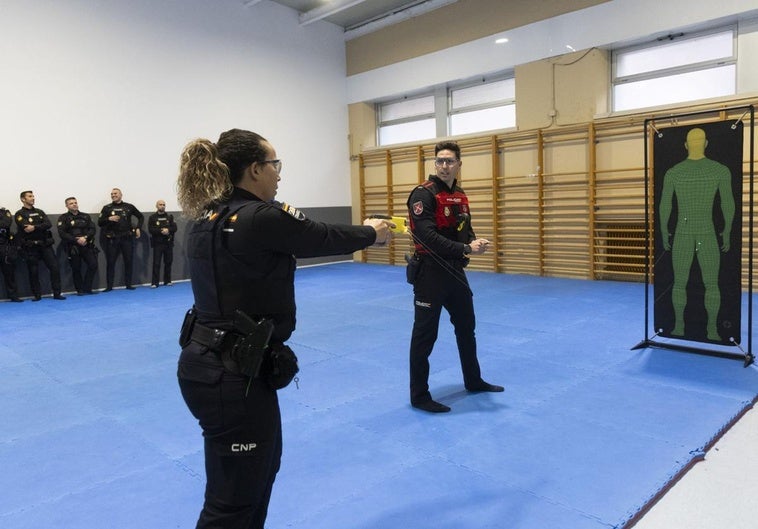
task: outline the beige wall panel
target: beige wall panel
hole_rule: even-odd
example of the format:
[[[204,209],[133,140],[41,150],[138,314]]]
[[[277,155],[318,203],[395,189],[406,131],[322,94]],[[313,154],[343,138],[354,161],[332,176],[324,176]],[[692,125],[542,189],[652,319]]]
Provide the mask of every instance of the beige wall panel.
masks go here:
[[[596,145],[596,165],[599,171],[628,167],[644,167],[644,141],[642,127],[639,127],[639,133],[635,135],[611,138],[603,138],[599,139]]]
[[[348,106],[350,153],[351,157],[357,155],[365,150],[376,146],[376,118],[374,105],[366,103],[356,103]]]
[[[588,169],[588,162],[587,147],[586,141],[581,143],[575,142],[556,144],[549,144],[544,147],[544,163],[543,172],[548,175],[556,175],[559,180],[565,173],[586,173]],[[564,179],[573,180],[576,178],[568,174]]]
[[[591,122],[595,115],[608,113],[609,109],[608,99],[610,88],[610,52],[604,50],[594,49],[588,51],[570,54],[554,60],[555,111],[555,125],[565,125]]]
[[[415,160],[411,161],[400,162],[402,163],[393,163],[393,183],[396,189],[409,193],[418,183],[417,164]]]
[[[549,128],[553,123],[550,111],[553,105],[552,100],[552,64],[547,61],[539,61],[518,66],[514,69],[515,79],[515,92],[517,104],[516,121],[518,130],[527,130]]]
[[[353,75],[464,43],[535,22],[603,3],[608,0],[508,0],[459,0],[452,4],[354,39],[349,40],[346,44],[347,75]]]
[[[377,186],[383,187],[387,185],[387,170],[385,165],[366,165],[364,168],[364,180],[366,189],[374,188]],[[376,191],[376,189],[371,189],[372,193]]]
[[[523,183],[531,182],[539,171],[540,162],[538,159],[538,153],[534,144],[529,146],[515,147],[510,148],[507,146],[501,148],[500,161],[500,165],[503,175],[510,178],[515,177],[521,177]]]
[[[463,164],[460,173],[460,184],[467,192],[470,186],[469,182],[486,179],[491,183],[487,184],[491,187],[492,171],[492,159],[490,153],[482,154],[475,154],[473,155],[464,153],[462,157]],[[481,185],[478,181],[476,185]]]
[[[609,53],[603,50],[592,49],[515,67],[517,112],[517,126],[518,130],[543,129],[558,126],[590,122],[594,116],[608,112],[609,76]]]

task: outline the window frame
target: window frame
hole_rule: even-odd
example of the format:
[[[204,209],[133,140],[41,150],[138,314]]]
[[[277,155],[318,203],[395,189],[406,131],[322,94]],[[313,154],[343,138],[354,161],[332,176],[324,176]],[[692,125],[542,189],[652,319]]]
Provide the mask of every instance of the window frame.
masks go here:
[[[437,123],[437,137],[456,136],[452,132],[452,122],[453,116],[470,112],[510,106],[514,107],[514,117],[516,104],[515,89],[515,73],[512,69],[489,76],[479,76],[459,82],[442,85],[428,89],[422,92],[402,96],[375,102],[376,128],[376,145],[380,147],[393,144],[382,144],[380,140],[381,136],[381,129],[385,127],[432,119]],[[473,87],[512,79],[514,84],[513,96],[481,103],[453,108],[453,92]],[[382,110],[384,106],[414,99],[418,99],[432,97],[434,102],[434,112],[386,120],[382,120]],[[456,135],[462,135],[488,131],[493,129],[485,129],[475,132],[469,132]],[[497,127],[503,129],[515,127],[515,123],[510,126]],[[417,141],[424,141],[420,137]]]
[[[657,38],[656,40],[611,50],[611,72],[610,95],[612,112],[626,112],[650,107],[644,106],[616,110],[616,87],[629,83],[660,79],[688,73],[701,72],[725,66],[734,66],[735,77],[734,81],[735,95],[737,90],[738,40],[738,28],[736,23],[687,34],[681,33]],[[667,45],[674,41],[684,42],[695,39],[727,32],[731,33],[731,56],[692,62],[686,64],[658,69],[636,74],[632,74],[621,76],[617,75],[619,55],[631,52],[662,47]],[[661,103],[662,107],[672,103]],[[711,96],[706,96],[699,99],[706,99]],[[680,101],[688,102],[697,100]]]

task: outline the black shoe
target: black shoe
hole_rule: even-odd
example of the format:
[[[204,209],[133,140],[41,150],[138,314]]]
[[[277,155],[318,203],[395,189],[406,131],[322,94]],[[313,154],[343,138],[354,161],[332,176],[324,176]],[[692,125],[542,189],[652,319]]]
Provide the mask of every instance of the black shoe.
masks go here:
[[[94,295],[99,294],[99,291],[87,290],[83,293],[86,295]]]
[[[470,385],[466,386],[467,391],[472,392],[503,392],[505,387],[497,385],[490,384],[482,380],[477,383]]]
[[[55,294],[53,297],[53,299],[58,300],[65,300],[66,298],[66,297],[60,294]]]
[[[77,291],[76,295],[79,296],[83,296],[84,294],[84,292],[82,291]]]
[[[443,413],[450,412],[451,408],[447,406],[430,399],[425,401],[415,403],[411,403],[413,407],[425,411],[433,413]]]
[[[111,287],[106,287],[108,288],[104,289],[104,292],[110,292],[114,289]]]
[[[41,296],[37,295],[32,298],[33,303],[34,302],[36,302],[41,300]]]
[[[23,302],[23,300],[17,297],[11,297],[10,300],[12,302]]]
[[[129,285],[131,286],[128,286],[124,287],[128,290],[135,290],[136,288],[136,287]]]

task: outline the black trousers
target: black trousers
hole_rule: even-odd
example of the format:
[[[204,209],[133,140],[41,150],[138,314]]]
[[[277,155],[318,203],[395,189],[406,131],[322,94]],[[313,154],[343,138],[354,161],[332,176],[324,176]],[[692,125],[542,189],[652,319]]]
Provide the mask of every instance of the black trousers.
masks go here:
[[[171,270],[173,259],[173,245],[153,242],[153,253],[152,276],[152,285],[158,286],[160,282],[160,275],[161,261],[163,261],[164,268],[163,279],[164,285],[171,283]]]
[[[74,245],[68,249],[68,258],[72,271],[72,278],[77,293],[88,293],[92,292],[93,281],[98,267],[96,250],[90,245],[83,246]],[[86,265],[86,272],[82,273],[82,264]]]
[[[120,253],[123,257],[124,271],[124,278],[125,286],[132,287],[133,245],[133,239],[131,235],[108,238],[105,239],[106,269],[106,283],[108,289],[112,289],[114,285],[116,262]]]
[[[32,246],[24,248],[24,258],[26,261],[28,271],[30,286],[33,294],[36,298],[41,296],[41,287],[39,277],[39,262],[43,261],[49,271],[52,290],[54,295],[61,295],[61,281],[59,265],[55,254],[51,246]]]
[[[442,265],[429,258],[424,258],[414,285],[414,320],[410,348],[410,398],[413,403],[423,402],[431,399],[428,382],[430,368],[429,359],[438,335],[439,321],[443,307],[448,311],[454,329],[465,386],[477,384],[482,378],[477,356],[475,333],[475,318],[472,294],[462,266]]]
[[[0,250],[0,270],[2,273],[8,298],[13,298],[17,297],[17,290],[15,276],[15,262],[4,256],[2,250]]]
[[[182,351],[178,369],[179,385],[185,402],[191,412],[198,420],[203,432],[204,442],[206,480],[205,501],[197,523],[196,529],[263,529],[275,478],[280,466],[282,450],[281,419],[277,394],[258,378],[253,380],[246,395],[248,379],[225,370],[215,354],[204,347],[193,342]]]

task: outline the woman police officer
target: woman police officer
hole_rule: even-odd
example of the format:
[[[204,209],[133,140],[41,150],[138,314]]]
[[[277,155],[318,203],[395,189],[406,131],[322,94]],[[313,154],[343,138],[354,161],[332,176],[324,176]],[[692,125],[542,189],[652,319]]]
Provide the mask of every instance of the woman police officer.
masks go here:
[[[254,132],[234,129],[222,133],[215,144],[203,138],[190,142],[182,152],[177,186],[178,200],[184,214],[192,220],[187,246],[194,305],[183,325],[178,377],[183,398],[203,430],[206,474],[205,502],[196,527],[263,529],[274,480],[280,465],[282,449],[281,420],[276,388],[287,384],[298,368],[290,369],[285,381],[271,381],[271,363],[256,353],[279,351],[296,362],[294,356],[284,343],[295,329],[294,275],[297,258],[351,253],[372,245],[384,245],[391,239],[390,222],[367,218],[363,226],[333,225],[308,220],[298,209],[274,201],[282,164],[270,142]],[[257,344],[246,341],[265,325],[263,337]],[[248,324],[238,325],[241,317]],[[243,358],[242,350],[252,354]]]

